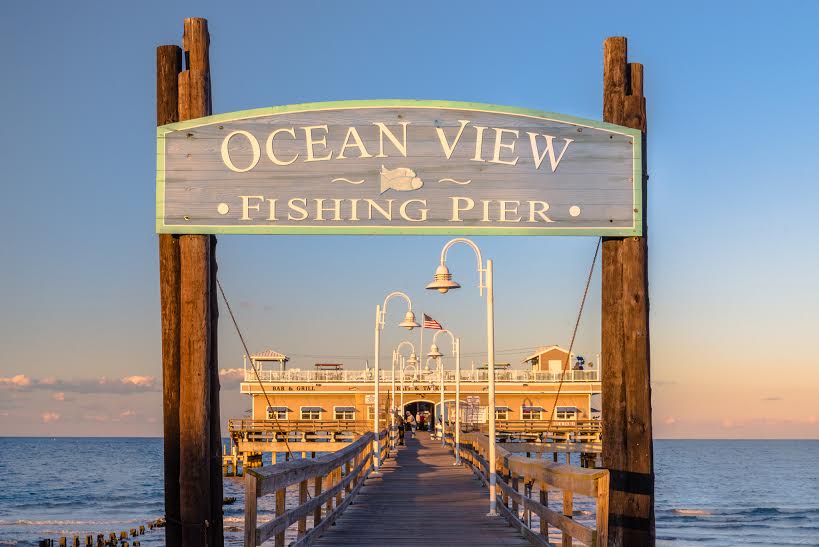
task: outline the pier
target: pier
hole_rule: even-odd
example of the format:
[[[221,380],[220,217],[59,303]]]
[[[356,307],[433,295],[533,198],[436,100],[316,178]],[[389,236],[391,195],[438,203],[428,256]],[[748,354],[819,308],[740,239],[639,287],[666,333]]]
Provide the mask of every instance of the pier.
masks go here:
[[[450,545],[549,545],[559,540],[564,547],[576,540],[587,545],[606,545],[608,522],[609,471],[592,467],[587,445],[563,443],[567,463],[558,463],[558,452],[554,452],[552,461],[543,458],[543,447],[525,443],[497,443],[495,464],[498,470],[497,515],[487,515],[488,437],[478,432],[463,433],[456,449],[452,428],[448,426],[444,441],[426,433],[407,435],[405,445],[392,446],[385,429],[376,445],[373,434],[368,432],[342,450],[313,460],[295,460],[248,471],[246,476],[245,547],[261,545],[273,537],[276,547],[318,545],[416,545],[420,542]],[[276,518],[260,525],[257,520],[258,498],[267,495],[275,495]],[[595,509],[585,521],[575,520],[575,496],[584,496]],[[580,452],[580,466],[569,464],[572,451]],[[382,457],[382,465],[376,471],[375,446]],[[297,500],[297,504],[288,508],[288,500]],[[308,517],[313,523],[308,530]]]

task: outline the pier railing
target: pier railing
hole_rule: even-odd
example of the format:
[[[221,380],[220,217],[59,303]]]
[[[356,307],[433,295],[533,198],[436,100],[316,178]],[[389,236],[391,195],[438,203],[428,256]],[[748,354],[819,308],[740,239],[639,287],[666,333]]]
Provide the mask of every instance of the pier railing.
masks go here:
[[[374,379],[374,370],[345,370],[333,371],[292,369],[288,370],[264,370],[257,364],[257,372],[250,368],[245,369],[245,382],[294,383],[372,383]],[[496,370],[496,382],[505,383],[540,383],[567,382],[600,382],[599,370],[569,370],[562,372],[538,372],[522,370]],[[405,372],[403,379],[404,383],[440,383],[440,372],[434,370],[426,371],[422,370],[415,372]],[[484,370],[462,370],[460,376],[461,382],[487,383],[488,379],[488,372]],[[380,382],[392,382],[392,370],[381,370],[379,374]],[[456,382],[456,372],[452,370],[444,370],[444,382],[452,383]],[[401,381],[401,373],[396,371],[396,381]]]
[[[298,536],[291,546],[306,546],[315,541],[326,528],[330,526],[352,501],[373,469],[375,435],[371,432],[363,435],[344,448],[316,459],[293,460],[247,471],[245,483],[244,547],[255,547],[274,537],[276,547],[285,547],[285,532],[292,524],[297,523]],[[275,518],[258,526],[258,498],[271,494],[275,495]],[[390,451],[386,430],[379,433],[377,445],[382,461]],[[287,508],[287,488],[298,485],[298,502],[294,507]],[[312,522],[312,526],[308,531],[308,517]],[[313,485],[311,496],[310,489],[311,480]],[[323,505],[327,509],[322,512]]]
[[[534,437],[547,442],[551,441],[564,442],[582,442],[591,443],[600,442],[602,427],[601,421],[594,419],[550,420],[546,419],[532,420],[508,420],[496,420],[496,429],[498,433],[513,437]],[[486,433],[486,423],[481,423],[479,427],[482,432]]]
[[[609,470],[586,468],[515,455],[501,445],[496,443],[497,497],[498,511],[534,545],[549,546],[549,525],[561,531],[563,546],[571,546],[575,540],[594,547],[607,545],[608,527]],[[447,442],[456,449],[460,450],[460,456],[486,484],[488,480],[488,456],[489,440],[486,435],[474,432],[460,434],[460,447],[455,448],[451,433],[447,437]],[[595,500],[595,528],[590,527],[573,519],[574,495],[587,496]],[[548,488],[562,490],[562,512],[556,511],[548,507]],[[533,513],[539,517],[539,530],[534,532],[531,517]],[[533,499],[532,494],[535,484],[538,491],[538,499]]]

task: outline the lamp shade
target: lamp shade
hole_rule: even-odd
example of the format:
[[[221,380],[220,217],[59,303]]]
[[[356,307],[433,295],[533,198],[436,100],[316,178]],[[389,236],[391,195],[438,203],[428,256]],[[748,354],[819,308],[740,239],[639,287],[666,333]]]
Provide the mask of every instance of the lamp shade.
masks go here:
[[[421,326],[416,322],[414,313],[411,310],[406,313],[404,320],[398,325],[405,328],[411,330],[414,328]]]
[[[442,357],[443,355],[439,350],[438,346],[436,344],[432,344],[429,351],[428,356],[429,357],[435,358]]]
[[[445,264],[440,264],[436,269],[433,281],[426,286],[427,289],[436,290],[442,294],[447,292],[452,289],[460,288],[460,285],[456,282],[452,280],[452,275]]]

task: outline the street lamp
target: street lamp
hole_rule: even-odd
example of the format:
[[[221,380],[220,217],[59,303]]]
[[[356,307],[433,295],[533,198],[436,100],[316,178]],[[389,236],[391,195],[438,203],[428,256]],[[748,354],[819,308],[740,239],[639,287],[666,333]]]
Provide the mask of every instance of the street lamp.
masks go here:
[[[454,336],[451,331],[444,329],[436,332],[433,338],[428,356],[433,357],[441,358],[443,355],[436,344],[437,337],[442,333],[449,335],[456,361],[456,379],[455,402],[455,437],[454,441],[455,451],[455,464],[460,465],[459,443],[460,439],[460,339]]]
[[[374,461],[374,471],[377,472],[380,467],[379,435],[380,431],[379,426],[379,405],[380,383],[380,371],[379,367],[380,355],[380,331],[385,327],[385,320],[388,302],[395,297],[401,297],[406,301],[408,308],[403,321],[398,325],[409,330],[420,326],[415,320],[414,314],[412,311],[412,303],[409,297],[404,293],[399,291],[395,291],[390,293],[386,296],[382,305],[376,305],[376,311],[374,345],[375,352],[374,365],[374,425],[373,429],[375,437],[374,441],[375,445],[374,452],[375,456]]]
[[[402,419],[404,418],[403,414],[404,372],[404,356],[400,353],[402,347],[406,344],[410,346],[411,352],[408,361],[413,366],[417,361],[414,345],[410,342],[405,340],[400,342],[393,352],[392,371],[392,405],[393,407],[391,423],[394,429],[396,408],[395,403],[395,368],[396,360],[400,359],[400,363],[401,381],[400,385],[401,391],[400,399],[401,399],[400,405],[402,413]],[[396,445],[393,437],[393,447]]]
[[[489,427],[489,516],[496,516],[496,457],[495,443],[496,439],[495,428],[495,362],[494,339],[494,308],[493,285],[493,260],[487,259],[485,268],[480,250],[474,242],[465,238],[455,238],[446,243],[441,252],[439,265],[436,270],[433,281],[426,286],[427,289],[436,290],[443,294],[452,289],[460,288],[459,284],[452,280],[452,276],[446,265],[446,255],[449,248],[458,243],[468,245],[476,254],[479,277],[479,292],[482,297],[486,289],[487,319],[487,346],[489,389],[488,415]]]

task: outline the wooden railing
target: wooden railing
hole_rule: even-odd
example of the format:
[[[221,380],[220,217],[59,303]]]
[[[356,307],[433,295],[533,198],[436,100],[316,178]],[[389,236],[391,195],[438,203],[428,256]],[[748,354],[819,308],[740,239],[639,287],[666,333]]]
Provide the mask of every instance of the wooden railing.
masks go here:
[[[306,546],[312,544],[326,528],[330,526],[352,501],[373,469],[375,435],[371,432],[361,436],[347,447],[316,459],[294,460],[260,468],[247,470],[245,484],[244,547],[255,547],[274,537],[276,547],[285,547],[285,532],[292,524],[297,523],[298,537],[290,546]],[[275,493],[275,518],[258,526],[257,504],[259,497]],[[381,431],[377,444],[382,461],[389,452],[386,431]],[[287,509],[287,488],[298,484],[298,504]],[[312,528],[307,529],[308,517],[312,517]],[[312,495],[308,492],[311,479],[313,483]],[[322,515],[322,506],[326,506],[326,511]]]
[[[562,532],[562,546],[571,546],[573,539],[594,547],[607,544],[609,486],[609,471],[604,469],[590,469],[514,455],[500,444],[496,444],[497,504],[499,512],[533,544],[549,546],[548,526],[553,526]],[[460,434],[460,456],[486,484],[489,473],[488,456],[489,440],[486,435],[474,432]],[[583,495],[595,499],[595,528],[587,527],[573,519],[574,495]],[[548,507],[548,487],[562,490],[562,513]],[[531,514],[538,515],[540,523],[538,533],[532,529]],[[531,496],[536,483],[539,493],[539,499],[535,500]],[[446,436],[448,444],[455,449],[451,431]],[[525,491],[519,492],[522,484]]]
[[[261,434],[285,431],[363,431],[371,430],[373,426],[373,420],[262,420],[240,419],[229,419],[228,424],[228,429],[231,434],[252,433],[257,433]]]

